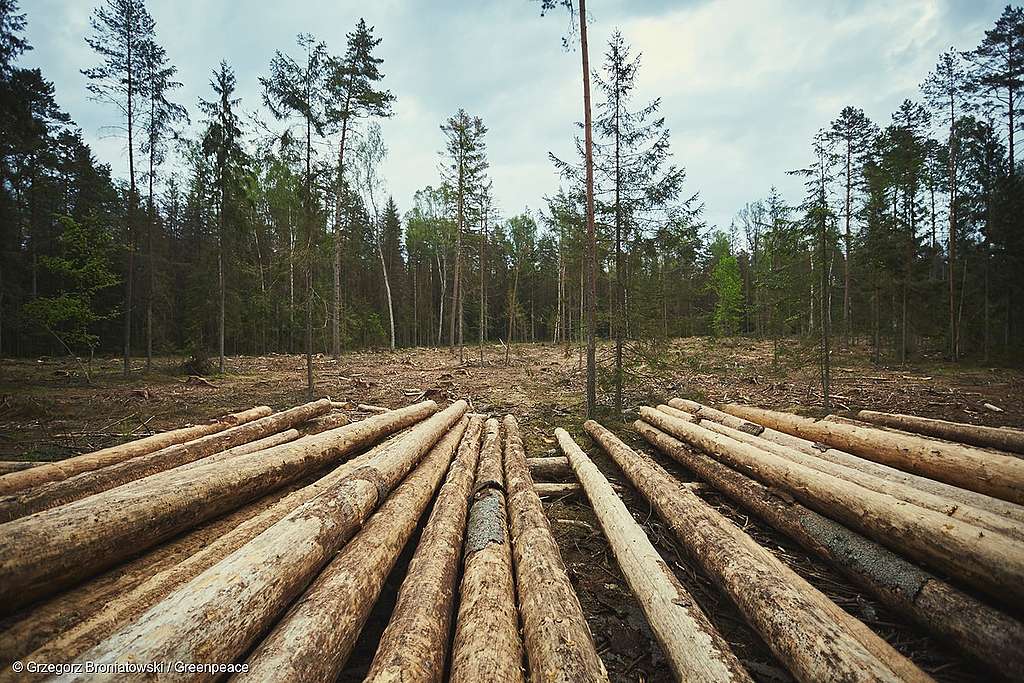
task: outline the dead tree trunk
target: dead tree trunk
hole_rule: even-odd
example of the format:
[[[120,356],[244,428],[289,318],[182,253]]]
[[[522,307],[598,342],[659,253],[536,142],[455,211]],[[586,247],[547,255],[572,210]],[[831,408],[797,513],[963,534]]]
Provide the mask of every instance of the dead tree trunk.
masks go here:
[[[868,592],[896,613],[907,617],[942,639],[951,641],[1010,680],[1019,680],[1024,674],[1024,625],[930,574],[893,552],[838,523],[790,499],[774,495],[772,490],[684,444],[639,419],[633,427],[642,437],[666,455],[676,460],[733,501],[799,543],[803,548],[829,563],[853,583]]]
[[[234,459],[227,463],[213,463],[181,472],[172,470],[154,475],[130,487],[121,487],[7,523],[0,541],[0,608],[5,612],[77,582],[171,536],[295,480],[385,436],[421,420],[437,409],[432,400],[406,408],[372,417],[349,426]]]
[[[249,671],[234,677],[232,681],[293,681],[334,680],[342,670],[393,566],[441,481],[469,421],[464,416],[431,450],[416,468],[373,515],[362,529],[324,569],[291,609],[248,658]]]
[[[75,501],[151,475],[201,460],[205,462],[222,461],[223,457],[211,461],[209,457],[240,445],[259,440],[330,411],[330,402],[324,399],[316,402],[309,403],[213,434],[94,470],[85,472],[61,481],[50,482],[13,495],[0,498],[0,522],[4,522]]]
[[[642,609],[671,667],[676,679],[680,681],[751,681],[750,677],[725,641],[656,550],[603,474],[564,430],[555,429],[556,438],[584,489],[625,578]]]
[[[415,427],[392,445],[239,549],[168,596],[137,619],[84,654],[83,659],[96,662],[155,661],[229,662],[243,655],[375,509],[380,501],[464,414],[468,405],[460,400]],[[198,674],[196,680],[214,680],[215,673]],[[119,680],[131,680],[131,673]]]
[[[585,425],[586,430],[614,460],[669,526],[689,556],[729,597],[778,658],[800,682],[846,680],[869,681],[932,681],[929,677],[861,623],[848,614],[720,514],[679,483],[649,458],[639,455],[591,419]]]
[[[501,450],[500,425],[495,418],[487,420],[479,467],[476,477],[474,499],[470,509],[466,533],[463,572],[450,678],[453,683],[473,683],[485,672],[487,680],[498,682],[524,682],[522,667],[523,649],[519,629],[511,551],[509,547]]]
[[[458,571],[458,562],[462,548],[468,508],[481,448],[482,417],[473,416],[447,478],[441,489],[401,587],[390,621],[382,636],[365,682],[372,683],[400,680],[406,683],[439,683],[444,673]]]
[[[1010,538],[984,530],[934,511],[907,504],[891,496],[873,491],[792,462],[761,449],[738,442],[691,423],[668,416],[645,406],[640,412],[642,419],[670,434],[710,453],[736,468],[752,474],[764,483],[785,490],[809,507],[851,526],[900,553],[943,571],[999,598],[1018,605],[1024,604],[1024,557]]]
[[[868,410],[860,410],[857,417],[864,421],[933,437],[984,447],[994,448],[1024,454],[1024,432],[1011,429],[974,425],[908,415],[887,413]]]
[[[523,631],[531,680],[536,683],[571,680],[578,683],[608,681],[607,673],[597,651],[578,599],[569,581],[556,543],[527,467],[525,451],[517,422],[513,416],[507,414],[503,421],[506,436],[504,462],[511,536]]]
[[[733,404],[722,406],[725,412],[804,438],[824,443],[871,460],[1019,504],[1024,504],[1024,460],[1011,456],[1002,456],[972,447],[953,444],[940,444],[922,437],[908,436],[826,421],[821,421],[780,412]]]
[[[47,482],[63,480],[82,472],[93,470],[168,447],[222,431],[270,415],[272,411],[268,406],[260,406],[242,412],[228,415],[211,424],[193,426],[160,433],[108,448],[36,467],[27,472],[10,473],[0,478],[0,494],[8,494]]]

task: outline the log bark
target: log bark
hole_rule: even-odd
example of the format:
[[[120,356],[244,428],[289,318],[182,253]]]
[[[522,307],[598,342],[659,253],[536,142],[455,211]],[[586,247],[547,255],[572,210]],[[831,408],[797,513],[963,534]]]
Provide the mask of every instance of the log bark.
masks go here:
[[[11,496],[0,497],[0,523],[69,503],[143,478],[151,475],[205,459],[209,462],[221,461],[225,458],[209,459],[215,454],[221,454],[228,449],[262,439],[330,411],[329,401],[323,399],[264,417],[248,423],[181,444],[175,445],[64,479],[36,486]]]
[[[96,662],[141,661],[231,662],[246,652],[339,549],[358,529],[386,495],[466,412],[466,401],[459,401],[422,422],[393,444],[243,546],[172,593],[135,620],[81,656],[83,660]],[[189,675],[189,680],[213,680],[218,676],[211,671]],[[112,680],[132,680],[131,674],[113,676]]]
[[[527,458],[527,463],[531,476],[536,477],[559,479],[572,476],[573,473],[568,460],[563,457],[537,457],[533,458]]]
[[[322,416],[309,421],[300,425],[303,435],[318,434],[333,429],[345,426],[352,422],[344,413],[334,413]]]
[[[458,569],[470,500],[481,447],[482,418],[474,416],[459,449],[457,457],[441,489],[399,592],[390,620],[382,636],[368,674],[364,680],[368,683],[438,683],[442,680],[449,641]]]
[[[607,672],[598,654],[577,596],[569,580],[556,543],[527,467],[525,451],[517,422],[513,416],[507,414],[502,421],[506,436],[504,458],[504,466],[514,564],[524,638],[531,680],[535,683],[583,683],[591,681],[608,681]]]
[[[533,488],[537,495],[547,497],[570,496],[578,494],[581,490],[579,484],[575,483],[562,483],[540,482],[534,484]]]
[[[646,441],[666,455],[674,459],[736,503],[800,544],[803,548],[829,563],[849,580],[898,614],[908,618],[945,641],[951,642],[1007,680],[1024,680],[1024,625],[925,571],[883,546],[787,497],[781,497],[764,485],[695,450],[645,422],[637,420],[633,427]]]
[[[851,467],[896,483],[902,484],[991,512],[1024,523],[1024,506],[910,473],[815,442],[762,426],[692,401],[674,398],[669,401],[669,406],[689,412],[702,420],[710,420],[760,437],[767,440],[834,463]]]
[[[25,461],[0,461],[0,475],[4,475],[15,472],[25,470],[45,464],[41,462]]]
[[[969,446],[940,443],[923,437],[907,436],[823,420],[816,420],[780,412],[733,404],[722,406],[725,412],[804,438],[824,443],[874,461],[1019,504],[1024,504],[1024,460],[1013,456],[1001,455]]]
[[[902,414],[897,414],[867,410],[858,411],[858,419],[868,422],[956,442],[1020,453],[1024,453],[1024,432],[1010,429],[969,424]]]
[[[564,429],[555,429],[556,438],[585,492],[622,572],[639,603],[678,681],[752,681],[729,646],[659,554],[603,474]]]
[[[138,617],[177,588],[200,574],[247,543],[300,506],[312,499],[401,438],[405,432],[390,437],[381,444],[339,466],[326,475],[290,493],[261,511],[256,508],[237,526],[180,562],[151,573],[133,588],[104,604],[98,612],[68,629],[21,659],[32,658],[36,661],[71,661],[109,636],[119,628]],[[0,681],[6,682],[5,672],[0,672]],[[143,567],[137,567],[138,572],[146,571]],[[249,510],[251,506],[246,506],[240,511]]]
[[[414,530],[424,510],[436,491],[469,422],[464,416],[431,450],[353,538],[324,569],[302,596],[247,659],[249,670],[232,678],[237,681],[327,681],[336,679],[344,666],[392,568]]]
[[[1024,542],[1024,525],[1015,521],[984,510],[881,478],[844,465],[839,465],[785,446],[780,445],[742,431],[714,422],[697,420],[692,414],[664,405],[659,405],[658,410],[670,416],[693,423],[739,442],[759,448],[796,463],[877,492],[890,495],[897,499],[940,513],[978,527],[1003,534],[1020,542]]]
[[[294,481],[427,416],[437,409],[432,400],[365,420],[343,428],[235,458],[226,463],[212,463],[179,472],[173,469],[72,503],[8,522],[0,539],[0,610],[6,612],[76,583],[178,533]]]
[[[734,603],[754,630],[759,633],[780,662],[800,681],[931,681],[929,677],[861,623],[845,612],[733,524],[674,479],[651,459],[634,451],[593,420],[584,424],[587,432],[613,459],[669,526],[688,555]]]
[[[210,424],[193,426],[160,433],[108,448],[35,467],[25,471],[15,472],[0,476],[0,494],[9,494],[47,482],[63,480],[80,473],[104,467],[132,458],[147,454],[173,445],[187,442],[237,426],[270,415],[272,411],[268,406],[259,406],[248,410],[228,415]]]
[[[987,531],[934,511],[925,509],[831,476],[785,459],[766,451],[725,437],[698,425],[671,417],[659,411],[645,407],[639,411],[643,420],[769,485],[786,491],[812,509],[859,530],[866,535],[898,552],[955,577],[998,598],[1019,606],[1024,604],[1024,556],[1020,544],[1001,534]]]
[[[453,683],[472,683],[483,677],[490,681],[515,683],[524,681],[522,666],[523,650],[519,629],[511,553],[508,536],[499,421],[491,417],[486,423],[484,439],[467,526],[462,580],[450,678]]]

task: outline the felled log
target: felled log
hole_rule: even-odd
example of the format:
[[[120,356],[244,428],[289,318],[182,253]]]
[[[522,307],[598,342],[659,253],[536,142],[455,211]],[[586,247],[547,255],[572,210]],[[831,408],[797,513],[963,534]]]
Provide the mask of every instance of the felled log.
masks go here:
[[[733,404],[722,406],[725,412],[798,436],[824,443],[874,461],[1019,504],[1024,504],[1024,459],[994,453],[965,445],[940,443],[930,439],[798,416],[786,413]]]
[[[691,401],[674,398],[669,401],[669,406],[689,412],[704,422],[713,421],[754,435],[767,440],[837,464],[848,466],[893,482],[909,486],[965,504],[980,508],[1024,523],[1024,507],[1001,499],[914,474],[860,457],[856,455],[770,428],[755,424],[743,419]]]
[[[97,662],[146,661],[231,662],[243,655],[361,525],[387,494],[466,412],[466,401],[459,401],[422,422],[386,449],[263,532],[247,544],[178,589],[138,618],[81,656],[83,660]],[[206,671],[191,678],[195,680],[213,680],[217,675]],[[127,673],[113,680],[133,680],[133,675]],[[392,418],[398,410],[379,417]]]
[[[246,443],[264,438],[330,411],[329,401],[322,399],[270,415],[223,431],[132,458],[101,468],[81,473],[63,480],[45,483],[0,499],[0,522],[4,522],[75,501],[151,475],[191,463]]]
[[[577,596],[568,578],[558,549],[526,463],[526,456],[518,425],[513,415],[506,415],[503,420],[505,436],[504,466],[510,528],[520,612],[531,682],[542,683],[549,681],[608,681],[607,672],[598,654]]]
[[[352,421],[343,413],[332,413],[308,421],[300,426],[303,434],[318,434],[333,429],[348,425]]]
[[[71,661],[109,636],[119,628],[138,617],[173,591],[237,550],[296,509],[339,481],[404,436],[402,432],[337,467],[326,475],[274,501],[274,495],[266,496],[260,501],[270,499],[270,503],[264,507],[258,501],[228,515],[233,518],[240,514],[242,521],[225,533],[214,535],[211,541],[185,559],[150,572],[145,559],[159,552],[159,548],[132,563],[126,572],[133,575],[146,574],[140,581],[135,580],[102,604],[100,609],[71,627],[60,629],[57,637],[47,640],[29,655],[17,655],[21,660],[48,661]],[[74,590],[88,590],[92,581]],[[5,672],[0,671],[0,680],[6,683]],[[57,596],[52,600],[60,601],[63,596]],[[75,609],[75,602],[67,607]]]
[[[663,453],[679,462],[733,501],[800,544],[803,548],[829,563],[847,578],[898,614],[906,617],[985,664],[1008,680],[1024,680],[1024,625],[927,572],[881,545],[787,497],[781,497],[764,485],[694,449],[645,422],[637,420],[633,427],[646,441]]]
[[[564,429],[558,428],[555,432],[556,439],[584,490],[626,580],[644,613],[678,681],[751,681],[749,676],[727,643],[658,553],[606,478]]]
[[[0,476],[14,472],[25,470],[42,465],[44,463],[32,461],[0,461]]]
[[[481,448],[482,416],[474,416],[459,448],[459,452],[439,493],[399,592],[390,620],[382,636],[365,681],[371,683],[398,681],[405,683],[440,683],[445,669],[458,568],[466,525],[467,513]]]
[[[248,410],[228,415],[210,424],[198,425],[160,433],[108,448],[46,464],[26,470],[0,476],[0,494],[9,494],[50,481],[62,480],[83,472],[108,466],[118,462],[153,452],[172,445],[186,442],[225,430],[269,415],[272,411],[268,406],[259,406]]]
[[[371,517],[361,530],[341,550],[247,659],[249,670],[232,678],[236,681],[326,681],[336,679],[348,658],[388,575],[438,486],[466,429],[468,418],[463,417],[430,451]]]
[[[637,453],[600,425],[590,419],[584,426],[589,435],[608,453],[669,526],[689,556],[730,598],[754,630],[758,632],[780,661],[798,680],[806,682],[849,680],[864,681],[931,681],[929,677],[864,625],[844,611],[719,513],[678,482],[648,457]]]
[[[363,403],[357,405],[357,409],[362,412],[379,413],[384,413],[389,412],[390,409],[384,407],[368,404],[361,404]]]
[[[697,425],[644,406],[639,413],[643,420],[771,486],[787,491],[804,504],[853,528],[901,553],[958,578],[1001,599],[1019,605],[1024,604],[1024,555],[1018,543],[1001,534],[990,532],[934,511],[922,508],[806,467],[759,448],[735,441]]]
[[[877,492],[890,495],[897,499],[940,513],[978,527],[1003,534],[1024,543],[1024,525],[991,512],[881,478],[854,468],[836,464],[789,447],[780,445],[745,432],[712,421],[696,421],[693,415],[665,405],[659,405],[658,410],[674,417],[698,424],[707,429],[735,440],[767,451],[796,463]]]
[[[539,482],[534,484],[533,488],[538,496],[551,497],[569,496],[578,494],[581,490],[579,484],[573,483],[561,483]]]
[[[573,473],[569,465],[569,461],[563,457],[536,457],[534,458],[527,458],[527,463],[531,476],[535,477],[558,478],[570,477]]]
[[[903,414],[890,413],[867,410],[862,410],[857,413],[859,419],[872,423],[939,438],[984,447],[988,447],[1024,454],[1024,431],[962,423]]]
[[[0,610],[8,612],[35,599],[69,586],[157,543],[337,461],[350,452],[373,443],[388,434],[419,421],[436,410],[436,404],[430,401],[376,416],[348,426],[219,463],[162,472],[125,487],[120,487],[6,523],[0,538]]]
[[[487,680],[512,683],[524,681],[522,669],[522,643],[519,632],[515,589],[506,518],[506,510],[501,459],[500,425],[495,418],[486,421],[485,434],[467,526],[463,570],[450,677],[452,683],[474,683],[485,671]]]

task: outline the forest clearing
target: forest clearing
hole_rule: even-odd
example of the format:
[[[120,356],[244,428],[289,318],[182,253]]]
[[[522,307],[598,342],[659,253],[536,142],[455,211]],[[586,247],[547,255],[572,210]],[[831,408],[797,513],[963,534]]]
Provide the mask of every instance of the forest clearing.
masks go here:
[[[1018,135],[1024,118],[1024,8],[988,0],[831,3],[730,0],[684,3],[542,0],[514,3],[258,3],[242,14],[227,0],[190,5],[169,0],[0,1],[0,680],[165,680],[570,683],[692,681],[823,682],[1024,680],[1024,180]]]

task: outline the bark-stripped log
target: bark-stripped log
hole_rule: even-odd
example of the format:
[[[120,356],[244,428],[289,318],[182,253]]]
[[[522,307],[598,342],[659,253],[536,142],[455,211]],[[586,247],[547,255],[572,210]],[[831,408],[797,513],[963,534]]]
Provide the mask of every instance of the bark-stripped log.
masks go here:
[[[117,629],[139,616],[178,587],[198,575],[247,543],[300,506],[312,499],[401,438],[405,431],[339,466],[325,476],[287,495],[261,511],[257,503],[243,508],[238,512],[250,511],[242,522],[225,534],[215,536],[214,540],[182,561],[151,573],[133,588],[105,603],[98,612],[69,629],[61,630],[59,635],[21,659],[39,661],[71,661],[109,636]],[[132,572],[145,572],[145,566],[138,566]],[[6,682],[5,672],[0,671],[0,681]]]
[[[345,426],[351,423],[349,417],[342,413],[332,413],[309,421],[299,426],[304,435],[315,434]]]
[[[1024,431],[1004,428],[975,425],[903,414],[890,413],[867,410],[858,411],[859,420],[935,437],[983,447],[988,447],[1024,454]]]
[[[25,461],[0,461],[0,475],[2,475],[25,470],[45,464],[41,462]]]
[[[987,531],[947,516],[834,477],[793,462],[764,450],[734,440],[687,421],[672,417],[644,406],[640,411],[641,418],[656,427],[706,452],[767,484],[787,491],[806,505],[851,527],[903,554],[949,574],[993,595],[1018,605],[1024,605],[1024,552],[1020,544],[1001,534]]]
[[[711,421],[700,421],[691,414],[666,405],[659,405],[658,410],[670,416],[691,422],[735,440],[767,451],[796,463],[877,492],[886,494],[920,507],[929,509],[978,527],[1003,534],[1020,542],[1024,542],[1024,525],[991,512],[900,484],[842,465],[836,464],[772,442],[739,430]]]
[[[0,610],[8,612],[37,598],[51,594],[187,529],[298,479],[423,418],[436,410],[436,404],[431,401],[366,419],[351,425],[225,461],[182,470],[171,470],[55,508],[6,523],[0,538]]]
[[[578,494],[581,490],[578,484],[574,483],[563,483],[539,482],[534,484],[534,490],[538,496],[551,497],[570,496]]]
[[[572,476],[572,472],[568,460],[563,457],[536,457],[534,458],[527,458],[527,463],[530,473],[534,478],[541,477],[559,479]]]
[[[0,494],[9,494],[50,481],[59,481],[83,472],[108,466],[115,463],[209,435],[270,415],[272,411],[268,406],[259,406],[242,412],[227,415],[209,424],[187,427],[160,433],[101,450],[42,465],[27,471],[16,472],[0,476]]]
[[[497,683],[512,683],[524,681],[522,666],[523,648],[519,630],[511,552],[508,535],[499,420],[492,418],[486,421],[484,440],[467,524],[463,571],[450,677],[451,683],[474,683],[482,678]]]
[[[469,503],[480,453],[482,416],[473,416],[456,458],[440,491],[398,594],[397,600],[387,627],[382,635],[370,669],[364,681],[368,683],[439,683],[443,676],[448,647],[456,583]]]
[[[762,484],[693,449],[647,423],[637,420],[633,427],[645,440],[666,455],[676,460],[720,492],[830,564],[845,576],[898,614],[904,615],[934,634],[954,644],[1009,680],[1024,680],[1024,625],[932,575],[877,543],[787,497],[781,497]]]
[[[692,597],[658,553],[609,482],[566,431],[560,428],[555,430],[556,437],[583,488],[627,582],[638,601],[678,681],[747,681],[751,679],[730,648]]]
[[[1019,504],[1024,504],[1024,459],[957,444],[941,443],[931,439],[845,424],[826,420],[817,420],[781,412],[734,404],[723,405],[724,411],[739,417],[804,438],[818,441],[874,461]]]
[[[632,450],[610,432],[592,420],[583,425],[587,432],[612,458],[670,527],[689,556],[729,597],[782,663],[799,681],[931,681],[929,677],[860,622],[848,614],[715,510],[678,482],[651,459]]]
[[[323,570],[302,596],[248,658],[249,671],[232,678],[237,681],[328,681],[336,679],[348,658],[388,575],[437,488],[464,433],[474,438],[466,429],[469,419],[463,417],[431,450],[413,472],[407,477],[370,518],[366,524]]]
[[[516,582],[524,637],[531,681],[535,683],[607,681],[607,673],[597,651],[577,596],[569,580],[558,549],[526,463],[526,456],[518,425],[513,415],[505,415],[503,422],[506,436],[504,458],[505,477]]]
[[[669,400],[669,406],[692,413],[701,420],[717,422],[773,442],[828,461],[853,468],[893,482],[909,486],[965,504],[980,508],[1024,523],[1024,507],[1001,499],[917,475],[840,450],[751,422],[695,402],[677,398]]]
[[[97,662],[140,661],[231,662],[246,652],[339,549],[359,528],[376,507],[466,411],[466,401],[459,401],[419,424],[392,445],[300,507],[235,552],[179,588],[138,618],[81,656],[82,660]],[[211,680],[217,677],[213,672],[188,675],[189,680]],[[113,680],[133,680],[132,674],[114,676]],[[394,411],[380,417],[389,417],[400,411]]]
[[[75,501],[157,473],[200,461],[214,462],[225,458],[209,459],[216,454],[223,454],[226,450],[270,436],[329,411],[330,402],[324,399],[267,416],[211,435],[142,455],[91,471],[81,473],[60,481],[49,482],[0,499],[0,522],[4,522]]]

